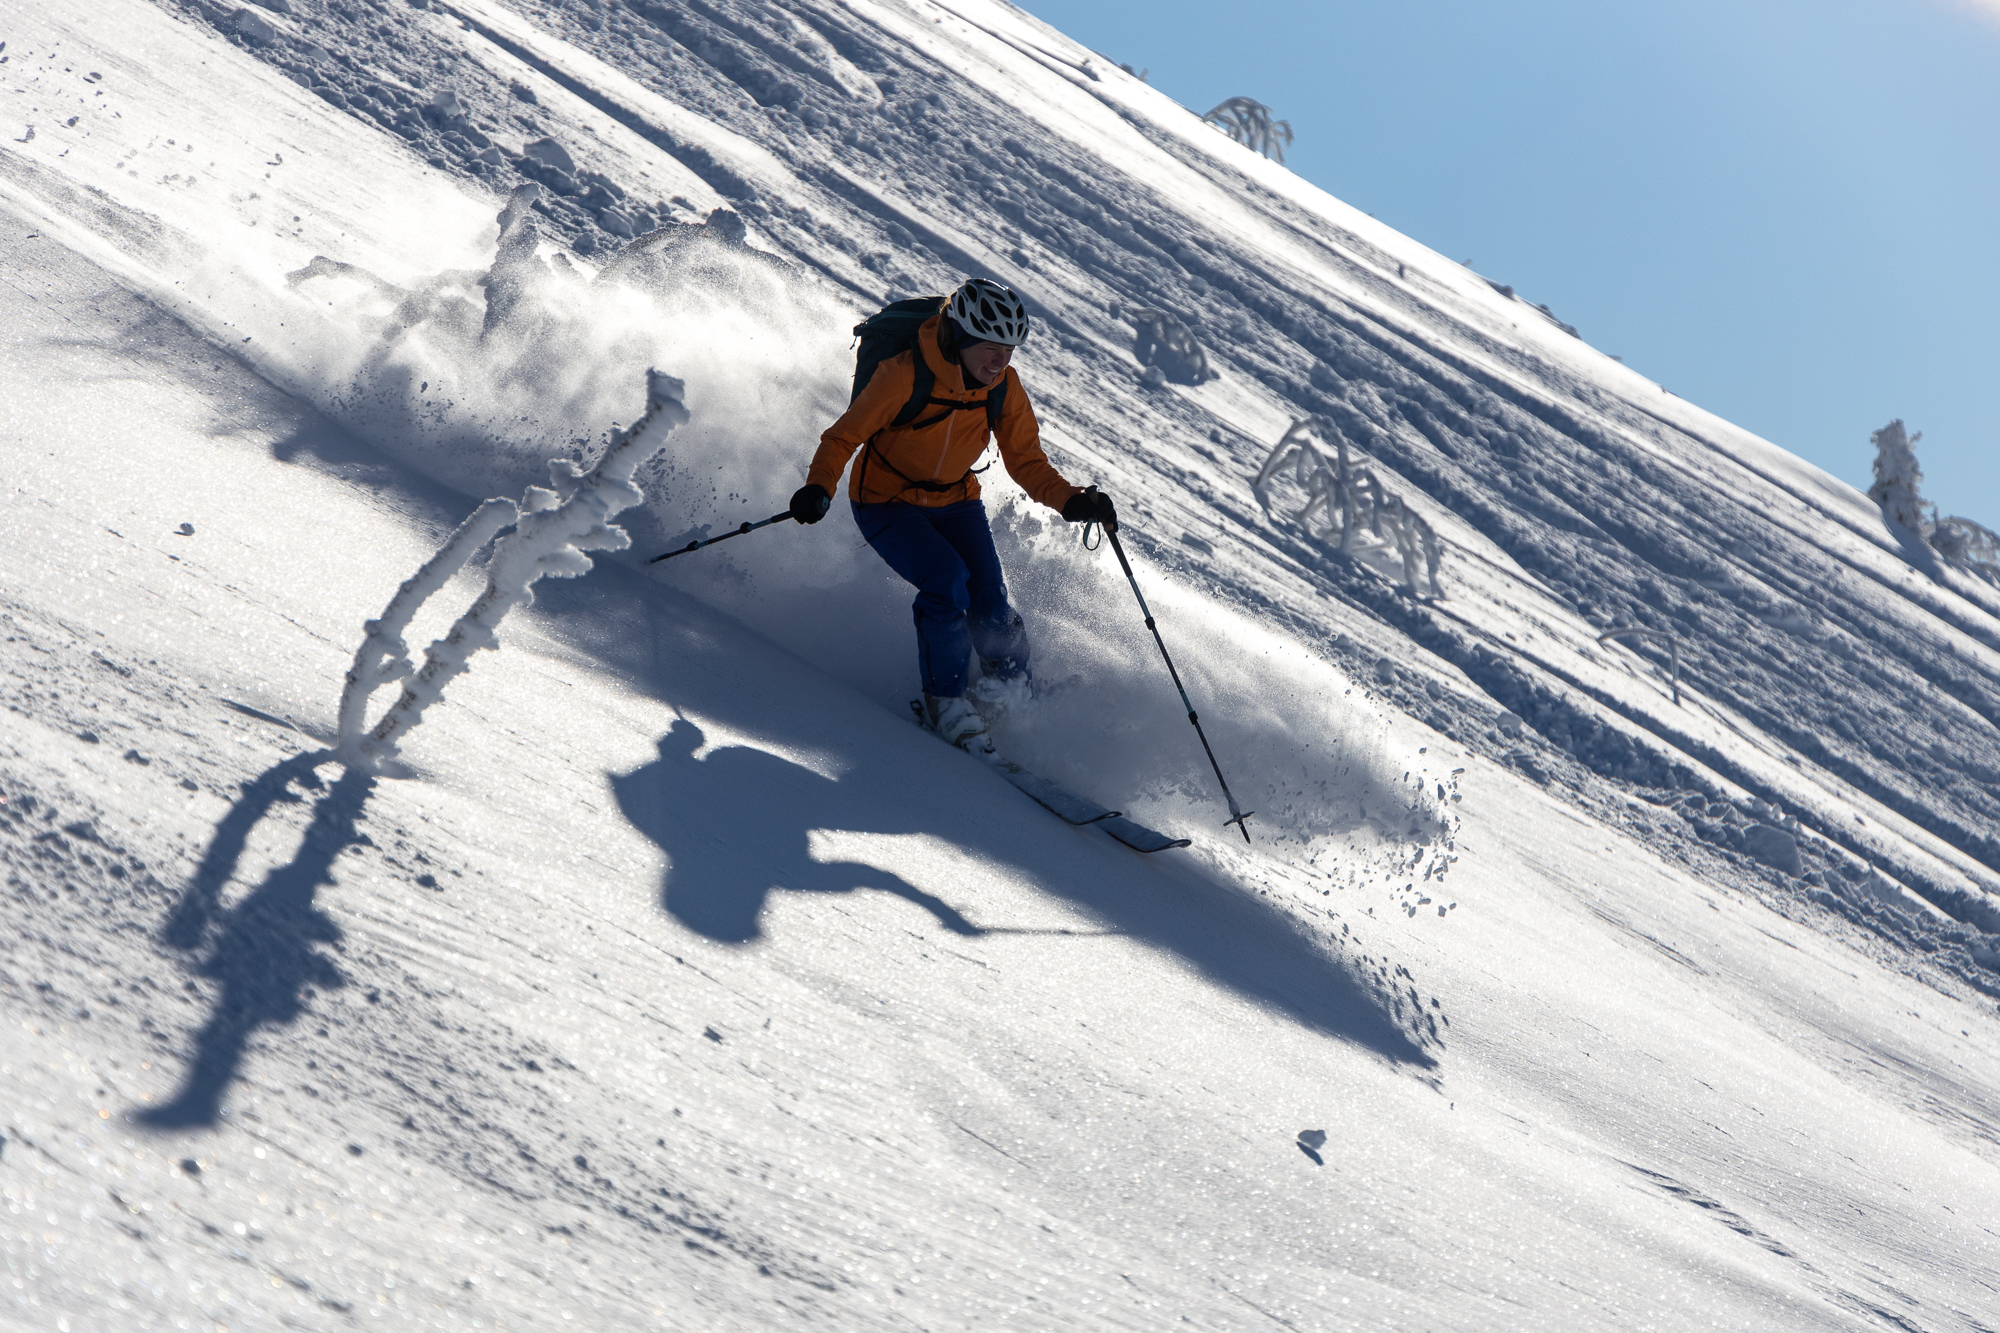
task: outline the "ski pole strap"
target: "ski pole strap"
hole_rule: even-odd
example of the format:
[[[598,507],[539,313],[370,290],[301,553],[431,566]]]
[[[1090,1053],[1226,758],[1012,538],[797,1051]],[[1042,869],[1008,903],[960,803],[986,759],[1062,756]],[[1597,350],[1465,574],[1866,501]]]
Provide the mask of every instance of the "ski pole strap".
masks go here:
[[[738,528],[713,538],[691,542],[686,546],[649,559],[646,564],[650,565],[667,559],[686,554],[721,541],[746,534],[754,530],[791,519],[792,515],[788,511],[757,522],[744,521]]]
[[[1236,825],[1248,844],[1250,840],[1246,821],[1254,812],[1243,812],[1229,789],[1180,677],[1157,627],[1156,620],[1146,603],[1114,527],[1106,526],[1104,530],[1144,616],[1144,623],[1153,636],[1201,744],[1215,774],[1232,816],[1223,826]]]

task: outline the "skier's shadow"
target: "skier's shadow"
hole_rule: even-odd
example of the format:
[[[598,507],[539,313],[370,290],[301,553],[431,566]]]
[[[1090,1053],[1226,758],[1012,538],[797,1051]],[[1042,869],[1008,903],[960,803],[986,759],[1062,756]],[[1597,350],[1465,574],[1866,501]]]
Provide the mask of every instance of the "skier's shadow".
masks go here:
[[[744,746],[722,747],[695,758],[706,738],[700,727],[684,719],[675,722],[661,742],[658,760],[611,780],[615,796],[626,819],[660,846],[670,861],[663,890],[663,909],[688,928],[718,942],[744,943],[760,936],[759,920],[770,890],[843,893],[867,887],[894,894],[927,910],[943,928],[965,936],[984,932],[951,905],[888,872],[862,863],[814,861],[808,845],[812,829],[879,829],[879,810],[846,793],[840,783],[786,759]]]
[[[318,886],[331,882],[331,866],[342,851],[360,841],[355,827],[374,782],[367,774],[351,768],[329,789],[313,770],[332,758],[323,750],[285,760],[246,785],[242,797],[223,820],[163,932],[167,944],[190,951],[209,941],[197,972],[219,982],[222,990],[200,1034],[180,1088],[170,1102],[135,1113],[136,1122],[160,1129],[210,1127],[220,1119],[223,1096],[238,1075],[248,1041],[259,1027],[289,1025],[304,1013],[307,988],[337,989],[347,984],[343,973],[315,946],[339,942],[341,930],[314,902]],[[236,907],[220,913],[221,894],[240,857],[249,833],[276,805],[298,803],[293,784],[318,794],[301,846],[291,862],[274,870]]]

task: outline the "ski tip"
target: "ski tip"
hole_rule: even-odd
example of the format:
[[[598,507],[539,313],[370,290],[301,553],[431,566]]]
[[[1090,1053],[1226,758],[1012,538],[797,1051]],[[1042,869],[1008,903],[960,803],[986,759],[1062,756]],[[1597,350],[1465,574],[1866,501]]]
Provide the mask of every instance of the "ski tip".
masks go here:
[[[1115,839],[1135,851],[1148,854],[1191,846],[1191,839],[1171,837],[1121,816],[1113,816],[1097,824]]]

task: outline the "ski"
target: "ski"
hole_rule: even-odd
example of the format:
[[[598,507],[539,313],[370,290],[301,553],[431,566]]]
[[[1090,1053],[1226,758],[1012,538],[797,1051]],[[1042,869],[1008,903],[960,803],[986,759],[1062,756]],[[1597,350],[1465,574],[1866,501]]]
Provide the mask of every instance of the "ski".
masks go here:
[[[1124,816],[1121,812],[1105,808],[1064,789],[1011,761],[997,758],[987,761],[1017,789],[1072,825],[1099,827],[1126,846],[1145,854],[1189,846],[1191,839],[1170,837]]]
[[[1107,809],[1072,793],[1009,760],[1001,759],[996,755],[985,760],[1015,787],[1070,824],[1084,826],[1122,817],[1122,812]]]
[[[1127,847],[1142,853],[1149,853],[1191,846],[1191,839],[1170,837],[1156,830],[1120,815],[1098,824],[1108,833]]]
[[[1010,760],[990,754],[979,757],[1020,791],[1072,826],[1097,826],[1127,847],[1142,853],[1151,853],[1190,846],[1191,839],[1170,837],[1108,808],[1079,796]],[[912,708],[922,725],[922,706],[913,700]]]

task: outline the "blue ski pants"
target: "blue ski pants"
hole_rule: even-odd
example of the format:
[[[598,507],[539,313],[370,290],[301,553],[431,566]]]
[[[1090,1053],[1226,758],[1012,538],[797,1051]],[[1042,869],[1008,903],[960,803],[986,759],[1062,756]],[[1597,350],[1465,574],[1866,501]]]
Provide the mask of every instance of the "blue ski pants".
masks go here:
[[[1030,649],[1021,618],[1008,604],[1002,573],[982,501],[975,499],[938,508],[901,503],[853,504],[856,521],[865,539],[895,572],[918,590],[913,603],[920,673],[925,693],[941,697],[961,696],[966,689],[970,653],[976,650],[989,672],[1004,679],[1021,676],[1029,671]]]

